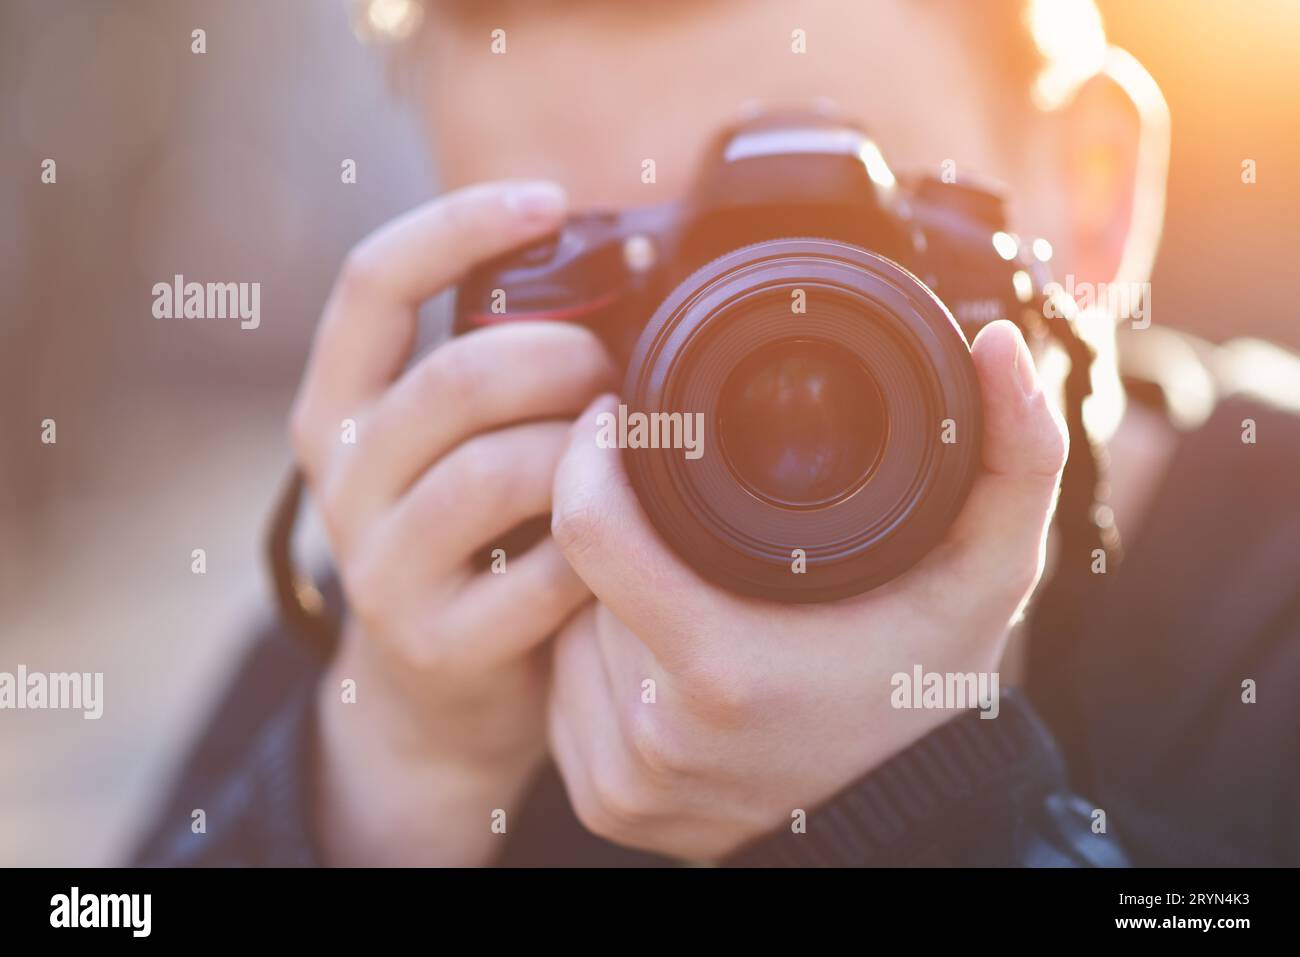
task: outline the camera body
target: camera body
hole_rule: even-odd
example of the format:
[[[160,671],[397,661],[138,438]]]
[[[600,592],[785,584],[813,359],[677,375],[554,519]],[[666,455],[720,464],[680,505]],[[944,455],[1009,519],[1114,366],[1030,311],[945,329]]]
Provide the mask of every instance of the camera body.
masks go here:
[[[938,543],[965,500],[979,462],[980,397],[967,341],[986,322],[1040,312],[1047,267],[1006,230],[1003,197],[989,184],[927,177],[900,182],[872,140],[856,126],[820,115],[765,116],[724,132],[713,143],[690,193],[676,204],[572,216],[559,233],[479,266],[457,290],[456,333],[500,322],[538,319],[577,322],[593,330],[627,371],[622,395],[628,416],[696,416],[703,426],[703,449],[692,458],[662,444],[625,446],[625,462],[643,507],[663,537],[701,574],[737,592],[784,601],[829,601],[868,590],[902,573]]]

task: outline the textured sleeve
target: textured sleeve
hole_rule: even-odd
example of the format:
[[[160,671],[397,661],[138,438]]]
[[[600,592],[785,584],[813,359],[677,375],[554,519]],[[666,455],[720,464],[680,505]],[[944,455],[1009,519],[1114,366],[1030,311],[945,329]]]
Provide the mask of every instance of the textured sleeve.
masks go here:
[[[272,627],[259,636],[197,742],[159,814],[149,824],[149,832],[134,861],[140,866],[311,866],[319,863],[319,851],[312,834],[310,789],[314,756],[314,693],[322,665],[282,631]]]
[[[1068,790],[1063,762],[1049,733],[1025,699],[1014,692],[1004,695],[998,717],[988,721],[972,711],[951,720],[842,791],[823,806],[809,813],[804,834],[786,828],[755,843],[726,863],[736,866],[1124,866],[1127,862],[1115,838],[1092,830],[1092,807]]]
[[[164,808],[150,824],[150,833],[134,860],[137,865],[167,867],[246,866],[314,866],[322,863],[322,854],[312,825],[315,737],[314,695],[322,664],[281,629],[273,627],[259,637],[186,762]],[[499,864],[509,867],[560,866],[662,866],[667,860],[623,848],[589,834],[574,817],[558,775],[549,765],[533,788]],[[196,831],[195,812],[202,810],[203,828]]]
[[[313,866],[320,863],[310,829],[309,773],[308,761],[312,745],[312,695],[303,690],[289,698],[248,743],[247,760],[236,772],[203,781],[208,787],[194,794],[192,809],[174,804],[170,818],[159,828],[137,862],[144,866]],[[203,811],[203,831],[196,830],[195,810]]]

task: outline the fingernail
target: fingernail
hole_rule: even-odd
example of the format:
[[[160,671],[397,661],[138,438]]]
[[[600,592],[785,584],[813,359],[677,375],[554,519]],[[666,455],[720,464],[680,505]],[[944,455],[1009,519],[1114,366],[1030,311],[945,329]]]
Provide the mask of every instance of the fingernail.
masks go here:
[[[1038,378],[1032,357],[1022,336],[1016,335],[1017,345],[1014,361],[1015,372],[1019,386],[1026,397],[1032,396],[1038,390]]]
[[[509,187],[503,199],[508,210],[522,219],[532,221],[549,221],[558,217],[566,208],[566,193],[560,186],[549,182],[540,181],[514,184]]]

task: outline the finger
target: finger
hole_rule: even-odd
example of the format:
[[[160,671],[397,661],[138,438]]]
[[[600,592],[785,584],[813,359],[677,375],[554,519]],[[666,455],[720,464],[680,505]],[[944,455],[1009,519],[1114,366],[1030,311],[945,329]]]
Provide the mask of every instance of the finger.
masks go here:
[[[548,535],[517,558],[507,555],[502,573],[485,572],[472,579],[451,602],[444,613],[446,632],[452,640],[477,643],[482,660],[504,660],[519,657],[550,636],[585,603],[591,600],[591,593],[569,565],[553,540]]]
[[[1062,469],[1068,449],[1068,436],[1058,413],[1041,386],[1033,360],[1018,328],[1003,320],[983,328],[971,348],[980,383],[984,410],[983,466],[967,502],[949,534],[953,558],[972,574],[986,578],[990,573],[1011,581],[1037,573]]]
[[[601,448],[596,441],[598,416],[617,413],[617,398],[605,395],[594,402],[572,426],[567,449],[556,471],[552,510],[552,533],[571,565],[595,595],[666,663],[684,661],[691,656],[694,632],[717,600],[716,589],[688,568],[659,537],[643,511],[632,489],[618,448]]]
[[[595,638],[595,610],[593,606],[583,610],[556,640],[552,660],[552,686],[548,706],[548,734],[553,757],[575,811],[584,823],[598,825],[608,822],[608,809],[603,806],[599,773],[608,779],[610,770],[619,758],[618,735],[612,713],[608,683]]]
[[[295,418],[334,431],[337,418],[376,394],[397,375],[409,356],[415,336],[417,307],[479,262],[557,229],[565,209],[564,192],[555,184],[532,182],[504,182],[478,185],[447,194],[404,215],[361,242],[345,261],[316,335]]]
[[[552,690],[547,707],[547,728],[548,748],[557,771],[564,785],[569,803],[581,820],[584,816],[584,802],[589,806],[592,799],[593,790],[584,754],[574,728],[560,698]]]
[[[338,480],[346,486],[345,495],[356,513],[366,517],[397,499],[434,461],[473,435],[511,423],[544,418],[571,418],[617,377],[613,362],[594,335],[584,328],[567,323],[521,322],[490,327],[445,343],[405,373],[361,424],[358,440],[342,460]]]
[[[552,702],[559,705],[568,716],[577,737],[575,743],[583,753],[586,763],[592,763],[602,756],[606,744],[611,745],[616,739],[611,691],[596,635],[596,608],[594,604],[579,613],[571,627],[567,628],[556,640],[552,662]]]
[[[640,702],[647,679],[654,681],[656,685],[665,677],[663,669],[651,650],[616,617],[607,606],[596,605],[596,636],[612,695],[622,703]],[[636,710],[620,706],[616,711],[626,736],[631,730],[630,717]]]
[[[554,421],[515,426],[475,437],[458,447],[429,470],[403,499],[385,515],[363,541],[356,564],[361,570],[355,573],[371,584],[372,594],[418,594],[433,582],[465,566],[473,553],[528,518],[550,511],[553,472],[566,444],[568,425]],[[346,539],[348,529],[333,530]]]
[[[656,780],[645,756],[628,733],[626,699],[619,701],[619,694],[639,694],[639,689],[615,689],[610,680],[610,663],[601,650],[599,617],[604,610],[595,604],[583,610],[556,640],[552,662],[552,692],[549,704],[553,754],[572,801],[584,822],[603,833],[649,840],[664,827],[664,816],[677,817],[668,810],[683,801],[683,794],[664,795],[664,789],[672,786],[671,778]]]
[[[408,341],[413,336],[415,310],[421,303],[457,279],[477,263],[553,231],[559,225],[566,204],[563,190],[552,183],[511,181],[477,185],[449,193],[398,218],[362,242],[350,256],[335,294],[339,308],[331,311],[320,331],[317,372],[351,400],[382,387],[395,375],[406,356],[395,351],[393,342]],[[384,320],[396,321],[397,328],[385,328]]]

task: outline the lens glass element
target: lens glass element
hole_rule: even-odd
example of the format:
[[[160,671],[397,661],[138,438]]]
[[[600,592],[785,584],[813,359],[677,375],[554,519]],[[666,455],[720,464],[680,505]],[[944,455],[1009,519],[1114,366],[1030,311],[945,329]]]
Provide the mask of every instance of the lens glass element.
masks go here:
[[[717,433],[725,459],[738,480],[755,496],[789,508],[816,508],[840,501],[861,488],[871,477],[888,441],[888,416],[881,390],[872,374],[847,350],[816,339],[781,340],[757,349],[738,364],[726,380],[719,400]]]

